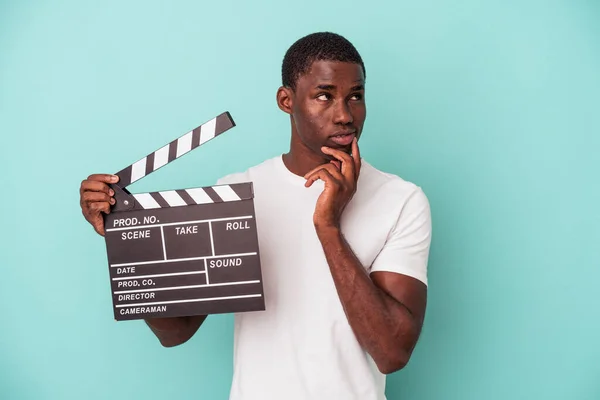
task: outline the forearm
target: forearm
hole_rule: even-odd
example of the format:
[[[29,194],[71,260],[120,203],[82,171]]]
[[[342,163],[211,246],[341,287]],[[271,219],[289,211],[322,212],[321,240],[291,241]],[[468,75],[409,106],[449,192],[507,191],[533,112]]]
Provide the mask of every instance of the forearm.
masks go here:
[[[191,338],[206,318],[206,314],[202,316],[179,317],[167,318],[162,318],[146,319],[145,322],[157,337],[162,345],[166,347],[173,347],[184,343]]]
[[[367,273],[339,230],[335,228],[317,228],[317,233],[322,244],[327,261],[340,299],[349,323],[362,347],[370,354],[382,372],[390,373],[402,368],[406,364],[417,341],[420,331],[420,322],[413,316],[408,308],[377,287]]]

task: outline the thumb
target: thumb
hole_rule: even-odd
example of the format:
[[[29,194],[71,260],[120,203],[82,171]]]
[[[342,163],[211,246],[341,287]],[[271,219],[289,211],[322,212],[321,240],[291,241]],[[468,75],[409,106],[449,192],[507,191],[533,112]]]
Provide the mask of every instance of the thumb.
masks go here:
[[[100,215],[94,222],[93,226],[96,231],[99,235],[103,236],[105,235],[103,219]]]

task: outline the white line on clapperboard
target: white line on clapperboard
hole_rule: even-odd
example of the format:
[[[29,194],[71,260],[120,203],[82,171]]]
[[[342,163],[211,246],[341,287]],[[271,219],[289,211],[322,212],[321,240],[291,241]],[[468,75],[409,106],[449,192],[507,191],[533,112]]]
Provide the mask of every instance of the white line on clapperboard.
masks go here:
[[[127,307],[150,306],[148,305],[168,304],[183,303],[196,302],[208,301],[221,300],[234,299],[247,298],[251,298],[262,297],[262,294],[250,294],[252,295],[247,295],[229,296],[208,298],[194,299],[185,300],[167,301],[158,302],[142,303],[128,304],[116,305],[117,308]]]
[[[209,232],[210,236],[211,250],[213,256],[215,255],[214,242],[212,226],[212,220],[209,224]]]
[[[190,289],[204,287],[226,286],[235,285],[252,284],[261,282],[258,280],[252,280],[250,281],[242,281],[222,283],[206,284],[194,285],[182,286],[166,287],[154,289],[124,290],[126,291],[115,291],[114,294],[124,294],[144,292],[152,292],[169,290]]]
[[[163,259],[166,260],[167,260],[167,256],[165,242],[165,237],[163,229],[163,226],[160,226],[161,232],[161,236],[163,252]]]
[[[183,225],[197,223],[215,222],[228,221],[242,219],[250,219],[254,217],[250,215],[248,216],[230,217],[222,218],[210,219],[190,221],[186,221],[167,223],[160,224],[142,225],[128,227],[116,228],[112,228],[106,229],[106,232],[118,231],[127,230],[147,228],[178,225]]]
[[[246,256],[257,255],[257,252],[251,252],[247,253],[228,254],[213,256],[195,257],[164,260],[157,260],[141,262],[115,264],[109,265],[112,267],[117,267],[132,266],[154,264],[158,264],[178,262],[191,261],[209,259],[214,259],[232,257],[241,257]],[[122,278],[113,278],[113,280],[118,280]]]
[[[204,274],[207,272],[205,271],[192,271],[190,272],[173,273],[161,274],[148,275],[138,276],[122,277],[116,278],[112,278],[113,281],[120,280],[136,279],[145,278],[159,277],[172,276],[188,275],[199,274]]]
[[[208,271],[208,267],[207,263],[208,264],[206,259],[205,257],[204,262],[205,272]],[[210,284],[209,276],[207,272],[205,277],[206,279],[206,283],[209,284]],[[214,250],[213,253],[214,255]]]

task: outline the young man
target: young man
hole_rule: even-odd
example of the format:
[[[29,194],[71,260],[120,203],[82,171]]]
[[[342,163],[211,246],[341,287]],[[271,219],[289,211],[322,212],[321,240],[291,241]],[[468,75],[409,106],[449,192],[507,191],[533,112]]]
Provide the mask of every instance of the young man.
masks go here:
[[[427,198],[419,187],[396,176],[379,171],[361,159],[357,143],[366,117],[364,64],[354,46],[343,37],[330,33],[316,33],[302,38],[290,47],[283,60],[282,84],[277,93],[277,105],[291,117],[291,140],[289,152],[268,160],[241,173],[226,176],[218,183],[253,182],[255,190],[255,205],[267,311],[235,315],[234,373],[230,400],[292,400],[296,399],[385,400],[385,375],[405,367],[419,337],[425,313],[427,292],[427,266],[431,233],[430,209]],[[113,194],[105,183],[116,182],[111,175],[92,175],[81,184],[81,206],[86,219],[103,235],[101,212],[109,213]],[[153,319],[146,322],[164,346],[177,346],[192,337],[207,316]]]

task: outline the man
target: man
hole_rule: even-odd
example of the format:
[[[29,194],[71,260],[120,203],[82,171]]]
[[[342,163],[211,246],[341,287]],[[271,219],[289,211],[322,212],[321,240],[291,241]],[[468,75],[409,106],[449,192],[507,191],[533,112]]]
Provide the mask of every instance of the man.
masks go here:
[[[226,176],[218,183],[253,182],[255,190],[255,207],[265,293],[266,311],[235,314],[234,373],[230,400],[291,400],[295,399],[384,400],[385,376],[406,366],[419,337],[425,313],[427,293],[427,266],[431,233],[430,210],[427,198],[419,187],[396,176],[379,171],[360,158],[358,143],[366,116],[364,63],[354,46],[343,37],[330,33],[315,33],[300,39],[290,47],[283,60],[282,85],[276,93],[279,109],[290,115],[291,139],[289,152],[268,160],[241,173]],[[117,180],[109,175],[92,175],[81,184],[81,204],[84,216],[103,235],[102,212],[109,213],[113,194],[106,184]],[[164,346],[175,346],[190,340],[207,316],[148,319],[147,324]]]

